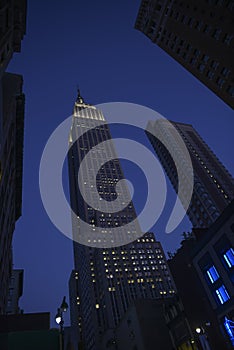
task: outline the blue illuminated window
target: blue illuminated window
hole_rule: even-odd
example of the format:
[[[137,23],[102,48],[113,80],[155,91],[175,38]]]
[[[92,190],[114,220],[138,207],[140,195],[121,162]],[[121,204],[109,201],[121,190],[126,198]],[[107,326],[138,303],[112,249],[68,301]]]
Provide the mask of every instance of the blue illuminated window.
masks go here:
[[[230,267],[234,266],[234,252],[233,248],[229,248],[231,249],[227,250],[223,256],[228,266],[228,267],[232,268]]]
[[[214,265],[208,270],[207,269],[207,274],[211,282],[213,283],[217,280],[219,279],[219,275]]]
[[[232,345],[234,345],[234,322],[230,320],[226,317],[225,316],[225,320],[224,325],[231,341]]]
[[[230,298],[230,297],[224,285],[221,286],[221,287],[216,290],[216,293],[221,304],[223,304],[229,300]]]

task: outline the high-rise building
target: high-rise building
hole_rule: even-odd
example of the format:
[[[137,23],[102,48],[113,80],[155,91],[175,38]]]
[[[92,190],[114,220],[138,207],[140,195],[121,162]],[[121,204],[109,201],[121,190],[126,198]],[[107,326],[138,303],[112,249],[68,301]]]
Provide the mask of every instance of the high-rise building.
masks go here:
[[[12,0],[10,1],[1,1],[0,10],[0,278],[1,282],[0,287],[0,314],[6,312],[6,308],[8,296],[8,291],[12,267],[12,253],[11,246],[15,223],[21,214],[22,190],[22,169],[23,147],[24,113],[24,102],[25,98],[22,90],[23,78],[19,75],[4,72],[14,52],[20,52],[21,41],[25,33],[26,21],[26,0]]]
[[[2,89],[3,103],[2,108],[3,112],[2,127],[3,132],[0,139],[0,204],[0,238],[1,242],[0,249],[0,276],[1,280],[0,289],[0,313],[4,313],[7,302],[9,285],[12,267],[12,239],[16,221],[21,215],[22,193],[23,140],[24,120],[24,104],[25,98],[22,89],[22,76],[9,73],[4,73],[2,80]]]
[[[124,177],[115,150],[108,126],[101,111],[90,105],[86,104],[79,93],[75,105],[70,140],[79,138],[69,150],[69,172],[71,205],[77,219],[73,223],[73,233],[74,239],[82,239],[85,235],[87,239],[87,246],[74,241],[74,252],[75,268],[70,277],[71,318],[72,326],[76,328],[79,335],[79,342],[83,342],[85,349],[89,350],[100,349],[100,344],[103,333],[108,329],[113,329],[117,325],[129,306],[132,300],[142,298],[166,298],[174,295],[175,289],[167,264],[165,256],[160,243],[156,241],[153,233],[147,233],[136,239],[136,234],[139,228],[132,220],[137,217],[132,203],[129,199],[127,186],[123,181],[119,187],[115,185]],[[121,197],[125,207],[122,211],[107,213],[100,210],[99,203],[100,198],[108,201],[106,208],[117,195]],[[83,168],[80,185],[92,201],[92,206],[85,201],[81,194],[81,188],[77,186],[77,174],[82,161],[86,158],[89,152],[88,166]],[[119,246],[116,243],[116,237],[112,230],[116,227],[120,228],[120,237],[132,237],[128,244]],[[110,159],[100,168],[95,180],[95,186],[89,183],[88,178],[94,176],[93,171],[97,163],[104,161],[106,153]],[[103,231],[94,237],[87,228],[83,228],[80,218],[90,224],[93,232],[99,227]],[[109,140],[108,146],[101,150],[95,146]],[[95,198],[94,187],[98,189],[99,198]],[[110,245],[106,245],[106,236],[111,237]],[[131,228],[127,230],[125,224],[132,222]]]
[[[218,1],[186,0],[182,1],[174,0],[142,0],[134,27],[144,33],[151,41],[159,46],[210,89],[225,102],[234,109],[234,71],[233,67],[234,47],[233,18],[234,5],[233,1]]]
[[[175,163],[170,153],[163,143],[157,138],[153,136],[155,130],[170,144],[175,153],[176,158],[180,158],[184,155],[178,140],[178,132],[181,137],[188,150],[192,163],[193,168],[194,182],[193,192],[190,204],[187,213],[194,227],[209,227],[217,218],[234,198],[234,180],[227,170],[197,132],[191,125],[172,121],[169,123],[165,120],[160,119],[156,121],[148,123],[146,131],[148,137],[175,190],[177,191],[178,185],[178,177]],[[186,193],[186,173],[187,165],[186,160],[182,159],[184,172],[182,184]],[[183,198],[180,198],[182,203],[183,205]]]

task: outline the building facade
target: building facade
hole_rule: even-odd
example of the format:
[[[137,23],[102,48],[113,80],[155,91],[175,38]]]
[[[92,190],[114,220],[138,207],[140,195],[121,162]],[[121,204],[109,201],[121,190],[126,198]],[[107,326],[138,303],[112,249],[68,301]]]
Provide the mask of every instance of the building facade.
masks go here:
[[[192,125],[170,121],[170,123],[161,119],[156,121],[148,123],[146,131],[148,137],[176,192],[178,188],[178,178],[176,166],[167,148],[156,138],[152,134],[155,129],[162,136],[174,150],[175,154],[174,156],[184,162],[183,167],[184,171],[183,176],[183,186],[186,193],[186,188],[187,164],[183,157],[183,152],[177,139],[179,133],[189,153],[192,163],[193,169],[194,183],[193,192],[190,205],[187,211],[188,216],[194,227],[206,228],[210,226],[230,203],[234,197],[234,179],[197,132]],[[182,204],[184,199],[180,197]]]
[[[0,287],[0,314],[4,313],[7,304],[9,283],[10,281],[12,266],[12,238],[15,226],[15,223],[21,214],[22,190],[22,170],[23,148],[24,112],[24,104],[25,98],[22,89],[23,80],[21,76],[16,74],[5,73],[8,64],[14,52],[20,52],[21,41],[25,33],[26,21],[26,1],[20,0],[12,0],[10,1],[1,1],[0,10],[0,278],[1,282]]]
[[[203,238],[193,250],[192,255],[192,261],[206,294],[207,299],[216,316],[220,330],[226,342],[228,350],[234,348],[234,201],[231,203],[217,220],[209,229]]]
[[[192,251],[198,247],[199,247],[199,242],[207,231],[206,229],[196,229],[190,234],[185,235],[185,239],[181,242],[181,246],[174,255],[167,261],[174,280],[176,284],[178,294],[183,304],[184,310],[193,335],[193,339],[200,343],[199,336],[202,336],[206,338],[211,350],[228,349],[226,342],[221,332],[219,323],[215,314],[207,297],[205,290],[197,272],[193,264]],[[198,335],[196,331],[197,328],[203,329],[203,333]]]
[[[135,350],[160,350],[177,349],[196,350],[196,345],[190,327],[184,313],[183,306],[176,295],[174,298],[150,299],[140,299],[136,300],[131,304],[118,325],[113,331],[107,331],[104,335],[101,349],[104,350],[130,349]]]
[[[22,77],[18,75],[9,73],[5,73],[2,79],[2,85],[3,89],[2,93],[3,101],[2,109],[3,113],[1,142],[0,151],[0,219],[0,270],[1,281],[0,290],[0,313],[4,313],[8,297],[8,291],[12,268],[12,239],[15,227],[15,223],[21,215],[22,191],[23,142],[24,118],[24,104],[25,98],[22,89]]]
[[[74,256],[75,268],[71,275],[70,284],[70,299],[72,327],[76,327],[80,343],[88,350],[100,349],[100,344],[103,333],[108,329],[115,328],[126,311],[132,300],[142,298],[151,298],[170,297],[174,295],[175,289],[166,261],[165,256],[160,243],[156,241],[153,233],[147,233],[136,239],[136,234],[140,227],[132,221],[137,217],[134,208],[129,196],[126,184],[122,182],[121,186],[117,188],[116,184],[124,177],[115,150],[108,126],[101,112],[94,107],[86,104],[79,93],[75,106],[70,142],[80,136],[69,150],[69,172],[71,205],[76,217],[89,223],[93,232],[99,227],[103,234],[92,235],[88,228],[84,229],[80,221],[73,220],[73,236],[82,240],[86,234],[87,245],[74,241]],[[105,160],[104,153],[108,154],[109,160],[101,167],[95,180],[100,198],[106,199],[108,206],[119,194],[125,206],[123,210],[115,213],[108,213],[99,209],[99,197],[95,203],[95,195],[93,186],[87,180],[95,167],[95,163],[99,163]],[[82,161],[89,151],[91,155],[88,166],[84,170],[81,185],[94,202],[93,207],[85,202],[77,185],[77,174]],[[120,227],[120,237],[126,236],[131,238],[128,244],[118,246],[113,228]],[[107,148],[103,148],[101,153],[95,146],[107,140],[111,141]],[[112,248],[106,244],[106,232],[111,238]],[[128,223],[132,224],[126,229]],[[88,129],[92,126],[91,133]]]
[[[226,103],[234,109],[234,65],[233,63],[234,49],[233,15],[234,7],[233,1],[193,0],[142,0],[136,21],[135,28],[139,30],[147,36],[153,42],[166,52],[210,89]]]
[[[27,0],[2,0],[0,7],[0,78],[4,72],[5,72],[14,52],[21,52],[21,42],[25,34],[26,30],[26,14]]]

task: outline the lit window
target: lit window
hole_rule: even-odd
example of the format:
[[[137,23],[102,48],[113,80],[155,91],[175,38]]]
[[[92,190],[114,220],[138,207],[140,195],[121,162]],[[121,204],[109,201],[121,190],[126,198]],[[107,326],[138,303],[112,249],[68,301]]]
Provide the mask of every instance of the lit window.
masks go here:
[[[223,255],[226,262],[228,266],[228,267],[232,268],[230,267],[234,266],[234,252],[233,248],[229,248],[231,249],[227,250],[225,254]]]
[[[99,307],[99,304],[96,304],[96,309],[99,309],[100,305]]]
[[[222,285],[218,290],[217,288],[216,293],[218,297],[221,304],[223,304],[229,300],[230,298],[230,297],[224,285]]]
[[[211,282],[214,283],[217,279],[218,281],[219,275],[214,265],[208,270],[207,269],[207,274]]]
[[[224,325],[228,334],[233,345],[234,345],[234,322],[230,320],[226,317],[225,316],[225,320]]]

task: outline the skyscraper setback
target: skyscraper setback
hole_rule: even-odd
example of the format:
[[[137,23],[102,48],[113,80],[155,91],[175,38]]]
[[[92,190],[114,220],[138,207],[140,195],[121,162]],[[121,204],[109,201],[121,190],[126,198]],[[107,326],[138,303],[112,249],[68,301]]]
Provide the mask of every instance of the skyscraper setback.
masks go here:
[[[234,5],[233,1],[209,1],[187,0],[182,1],[172,0],[142,0],[136,21],[135,28],[143,32],[153,42],[165,51],[230,106],[234,108],[234,76],[233,62],[234,48],[233,17]]]
[[[71,205],[74,212],[73,219],[74,253],[75,268],[71,275],[70,282],[70,289],[71,321],[79,336],[79,341],[83,343],[85,348],[89,350],[100,349],[101,338],[106,330],[115,328],[133,300],[141,298],[163,298],[173,296],[176,291],[167,265],[165,256],[160,243],[156,241],[153,233],[147,233],[137,238],[136,234],[140,228],[134,221],[136,214],[125,183],[121,182],[119,187],[115,185],[124,177],[115,151],[108,126],[100,110],[95,107],[85,103],[79,93],[75,105],[70,140],[70,144],[78,138],[69,151],[69,172]],[[106,209],[111,208],[113,200],[120,196],[125,208],[121,211],[107,213],[100,210],[99,202],[106,201]],[[127,245],[117,246],[115,234],[111,232],[115,227],[119,228],[120,237],[126,236],[131,238]],[[89,152],[88,167],[83,167],[82,188],[77,186],[78,171],[84,159],[88,157]],[[105,162],[100,168],[95,179],[95,186],[89,183],[88,177],[95,177],[95,167],[106,159],[106,154],[110,160]],[[83,189],[92,202],[92,207],[83,198],[81,194]],[[91,229],[83,232],[82,219],[91,225]],[[102,148],[101,152],[97,145],[109,140],[108,146]],[[86,236],[87,245],[79,244],[81,240],[85,241]],[[96,198],[95,191],[96,187],[100,198]],[[106,237],[111,237],[108,244]],[[101,234],[96,228],[101,228]],[[130,222],[133,226],[127,226]]]
[[[222,212],[234,198],[234,180],[227,170],[218,159],[194,128],[189,124],[170,121],[170,123],[160,120],[148,123],[146,133],[166,172],[175,190],[177,191],[178,185],[178,177],[175,164],[171,156],[165,146],[156,138],[152,135],[154,129],[163,134],[165,139],[171,144],[174,150],[177,150],[177,156],[181,155],[181,150],[177,141],[177,133],[179,133],[183,140],[191,157],[193,167],[194,179],[194,185],[192,198],[187,213],[194,227],[209,227],[211,223],[215,221]],[[186,164],[184,164],[184,185],[186,185]],[[183,203],[183,198],[180,198]]]

